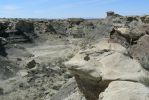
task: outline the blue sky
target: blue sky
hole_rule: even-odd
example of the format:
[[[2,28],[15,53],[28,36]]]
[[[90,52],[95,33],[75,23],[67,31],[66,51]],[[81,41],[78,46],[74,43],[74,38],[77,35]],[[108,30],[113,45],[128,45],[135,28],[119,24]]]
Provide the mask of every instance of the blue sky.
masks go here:
[[[105,12],[108,11],[114,11],[122,15],[140,15],[149,14],[149,0],[0,0],[0,17],[20,18],[68,18],[73,17],[92,18],[101,18],[106,16]]]

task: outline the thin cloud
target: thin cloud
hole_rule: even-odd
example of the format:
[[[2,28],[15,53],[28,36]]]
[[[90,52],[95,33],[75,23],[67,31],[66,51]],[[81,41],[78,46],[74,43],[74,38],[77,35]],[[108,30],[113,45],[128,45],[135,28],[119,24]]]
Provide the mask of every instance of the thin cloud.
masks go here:
[[[4,12],[14,12],[18,10],[19,10],[20,7],[13,5],[5,5],[1,7],[1,10]]]
[[[81,0],[81,1],[75,1],[70,3],[63,4],[55,7],[50,7],[50,9],[67,9],[67,8],[75,8],[75,7],[81,7],[81,6],[86,5],[86,6],[91,6],[91,5],[100,5],[100,4],[107,4],[108,3],[114,2],[119,0]],[[48,1],[48,0],[47,0]],[[49,1],[50,1],[50,0]]]
[[[89,6],[105,3],[107,3],[107,1],[116,1],[114,0],[83,0],[79,1],[75,1],[63,4],[59,5],[58,3],[58,6],[53,6],[52,8],[52,6],[48,8],[47,7],[45,11],[45,8],[38,10],[34,10],[33,13],[37,15],[41,15],[42,14],[43,15],[47,13],[55,13],[52,11],[63,11],[68,9],[72,9],[79,8],[85,5],[85,6]],[[47,1],[49,0],[45,0]],[[60,0],[62,1],[64,1],[62,0]],[[64,0],[65,1],[67,0]]]

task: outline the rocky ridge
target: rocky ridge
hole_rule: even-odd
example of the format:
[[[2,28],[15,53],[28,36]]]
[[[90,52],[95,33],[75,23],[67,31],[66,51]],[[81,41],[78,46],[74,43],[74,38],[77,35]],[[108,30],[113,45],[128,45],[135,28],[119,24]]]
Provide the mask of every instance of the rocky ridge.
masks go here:
[[[96,43],[89,48],[84,50],[80,50],[74,57],[67,62],[65,62],[65,64],[68,68],[70,72],[74,75],[76,83],[79,89],[78,92],[80,92],[79,94],[76,92],[69,93],[64,95],[61,91],[64,91],[62,87],[59,93],[51,100],[60,100],[57,96],[63,95],[63,100],[75,100],[76,96],[77,97],[79,98],[76,100],[121,100],[119,99],[126,100],[148,100],[149,98],[148,82],[148,64],[149,58],[148,56],[149,52],[148,47],[149,49],[148,41],[149,43],[148,36],[149,38],[148,32],[148,28],[147,28],[149,24],[146,22],[140,22],[140,18],[141,17],[123,17],[107,16],[109,17],[105,20],[114,19],[113,28],[109,34],[109,38],[104,38],[99,42]],[[126,18],[129,23],[129,24],[122,26],[117,27],[115,23],[115,20],[122,21],[123,23]],[[70,88],[70,87],[65,87],[65,92],[67,88],[67,92]],[[136,25],[132,25],[133,21],[135,21]],[[120,18],[122,20],[117,20]],[[139,20],[136,21],[136,19],[139,19]]]

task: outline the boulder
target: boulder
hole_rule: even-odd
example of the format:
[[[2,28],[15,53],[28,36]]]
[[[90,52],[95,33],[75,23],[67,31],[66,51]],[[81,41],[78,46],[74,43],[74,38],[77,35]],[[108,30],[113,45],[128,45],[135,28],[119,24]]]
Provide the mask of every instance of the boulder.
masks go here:
[[[145,35],[143,36],[138,40],[136,45],[132,46],[132,48],[130,50],[131,53],[134,58],[138,58],[139,57],[144,56],[144,54],[148,54],[149,52],[149,43],[148,45],[149,41],[149,35]]]
[[[83,77],[89,78],[90,79],[101,80],[101,76],[103,80],[118,80],[116,79],[123,80],[132,80],[137,81],[137,78],[141,70],[141,67],[139,63],[135,60],[130,58],[129,54],[127,54],[127,50],[122,46],[116,43],[107,43],[104,41],[94,45],[93,48],[82,51],[81,51],[74,56],[71,60],[65,63],[66,65],[73,74],[77,74]],[[87,60],[85,60],[85,58],[90,58]]]
[[[112,52],[108,51],[110,52],[105,52],[102,54],[97,54],[100,53],[100,52],[92,54],[89,55],[90,59],[89,61],[84,60],[84,57],[87,55],[84,53],[79,53],[73,58],[69,61],[65,63],[68,67],[72,74],[76,75],[76,74],[80,76],[80,77],[87,78],[87,79],[100,81],[101,79],[104,80],[112,80],[110,81],[117,80],[125,80],[138,81],[139,77],[141,74],[141,67],[139,63],[135,60],[132,59],[127,56],[117,52]]]
[[[110,33],[110,40],[109,38],[110,42],[117,43],[118,43],[127,48],[128,48],[130,43],[129,42],[127,39],[128,38],[126,38],[120,33],[122,32],[116,29],[113,29]],[[126,28],[125,31],[123,28],[123,32],[126,32]]]
[[[35,67],[37,63],[36,62],[35,60],[32,60],[28,62],[26,66],[26,68],[27,68],[31,69]]]
[[[139,61],[143,67],[145,67],[145,69],[149,69],[148,65],[147,65],[149,61],[149,35],[145,35],[143,36],[138,40],[136,45],[133,45],[131,49],[129,51],[133,58],[139,60]],[[145,64],[148,66],[145,66],[143,65]]]
[[[126,81],[114,81],[110,83],[108,87],[104,92],[100,94],[99,99],[100,100],[148,100],[149,98],[149,89],[143,85],[139,83],[132,82]]]
[[[77,82],[79,88],[82,94],[83,93],[84,94],[86,99],[89,100],[98,100],[98,95],[105,90],[112,81],[124,81],[139,82],[140,78],[140,77],[144,75],[141,65],[137,62],[137,60],[132,59],[126,51],[126,49],[122,46],[116,43],[100,42],[98,45],[98,43],[93,46],[93,48],[85,50],[83,50],[79,52],[69,61],[65,63],[65,64],[73,75],[74,75]]]
[[[93,60],[93,57],[92,59],[90,55],[89,54],[90,60],[88,61],[87,62],[84,58],[87,56],[85,55],[87,54],[83,53],[79,52],[81,53],[76,54],[71,60],[65,63],[66,66],[68,66],[68,68],[71,72],[72,74],[76,75],[76,74],[84,78],[87,78],[93,80],[100,80],[101,78],[101,74],[100,76],[101,70],[100,72],[100,67],[102,67],[101,63],[100,63],[97,61]]]
[[[110,40],[113,42],[120,43],[122,45],[126,47],[130,46],[136,43],[136,42],[139,38],[147,33],[147,30],[143,28],[142,30],[142,26],[138,26],[140,27],[132,28],[123,28],[113,29],[110,34]]]

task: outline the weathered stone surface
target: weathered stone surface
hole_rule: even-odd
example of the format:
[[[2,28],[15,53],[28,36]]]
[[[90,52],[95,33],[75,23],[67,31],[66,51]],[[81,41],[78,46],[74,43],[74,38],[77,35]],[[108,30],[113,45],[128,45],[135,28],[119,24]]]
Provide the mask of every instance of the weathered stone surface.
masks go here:
[[[132,45],[136,44],[140,37],[144,36],[144,35],[148,34],[148,30],[147,27],[149,26],[145,26],[141,25],[133,28],[121,28],[113,29],[110,34],[110,41],[112,42],[119,43],[124,46],[126,47],[130,47]]]
[[[124,37],[121,33],[121,32],[115,29],[113,29],[110,33],[110,42],[118,43],[127,48],[128,48],[130,43],[129,42],[127,39],[127,38]]]
[[[127,49],[121,45],[117,43],[111,43],[108,39],[104,39],[106,40],[103,40],[100,42],[92,46],[96,47],[96,48],[94,48],[90,51],[93,51],[95,49],[95,51],[98,50],[109,50],[118,52],[123,53],[127,53]]]
[[[128,56],[126,56],[127,54],[126,49],[120,45],[115,43],[110,43],[102,42],[98,44],[96,44],[95,48],[84,50],[86,51],[81,51],[73,57],[70,61],[66,62],[66,66],[69,66],[69,70],[73,72],[71,73],[82,75],[84,75],[84,77],[90,77],[90,79],[100,79],[102,76],[102,79],[109,80],[118,80],[116,79],[125,80],[129,80],[137,79],[137,75],[139,75],[141,68],[140,64],[136,61],[132,59]],[[86,57],[86,53],[90,59],[88,61],[84,60],[84,57]],[[133,80],[135,81],[137,80]]]
[[[130,48],[130,53],[134,59],[140,60],[139,61],[142,65],[143,66],[147,69],[148,69],[148,67],[147,63],[149,62],[145,60],[149,60],[148,57],[149,59],[149,35],[145,35],[143,36],[138,40],[136,45],[133,45],[131,49]],[[144,65],[146,64],[147,66],[145,67]],[[145,58],[147,59],[144,59]]]
[[[93,80],[100,80],[101,78],[101,74],[100,76],[101,70],[100,72],[100,67],[102,67],[101,63],[100,63],[96,61],[94,61],[91,57],[89,61],[84,60],[84,56],[85,58],[86,54],[79,54],[79,53],[69,61],[64,64],[67,66],[68,66],[70,71],[74,74],[80,75],[82,77],[87,78]]]
[[[22,31],[20,32],[33,33],[34,31],[34,24],[33,23],[28,21],[21,20],[15,25],[17,26],[15,26],[17,30]]]
[[[99,61],[103,64],[103,67],[104,65],[102,72],[102,79],[105,80],[123,80],[138,81],[139,77],[141,73],[141,68],[140,64],[136,61],[122,54],[118,53],[114,53],[110,55],[105,57]]]
[[[143,85],[139,83],[132,82],[126,81],[113,81],[115,82],[111,82],[108,87],[104,92],[100,94],[99,99],[100,100],[148,100],[149,98],[149,89]]]
[[[149,41],[149,35],[146,35],[142,37],[138,40],[136,45],[132,46],[132,49],[131,47],[130,51],[133,57],[137,59],[138,58],[142,59],[141,58],[141,56],[145,56],[144,55],[149,53],[149,43],[148,45]]]
[[[139,29],[139,27],[137,28],[132,29],[130,28],[118,28],[117,31],[129,41],[131,42],[131,41],[138,40],[138,38],[145,34],[145,31]],[[131,40],[131,39],[132,39],[133,40]]]
[[[82,51],[81,51],[74,56],[71,60],[65,63],[66,67],[67,66],[70,71],[76,78],[77,83],[81,91],[85,96],[87,100],[97,100],[96,94],[99,94],[106,89],[109,83],[113,81],[127,81],[138,82],[140,77],[143,75],[144,75],[140,64],[129,56],[126,51],[127,51],[124,47],[116,43],[110,43],[103,41],[105,42],[100,42],[100,43],[93,46],[93,48]],[[96,87],[97,91],[92,93],[89,91],[94,91],[90,89],[93,88]],[[87,60],[85,60],[86,57],[90,58]],[[87,79],[88,83],[86,81]]]
[[[0,80],[4,80],[7,79],[16,75],[16,73],[18,70],[19,69],[17,65],[16,65],[12,62],[5,58],[0,56]]]
[[[74,78],[73,78],[69,80],[60,90],[57,94],[53,96],[50,100],[86,100],[83,94],[82,94],[77,86],[77,84]]]
[[[92,55],[90,55],[90,59],[91,60],[87,61],[84,60],[85,54],[78,54],[68,62],[67,61],[66,65],[69,66],[69,70],[74,74],[77,74],[83,77],[85,77],[89,79],[101,80],[101,76],[103,80],[125,80],[138,81],[138,77],[139,77],[141,71],[141,67],[139,63],[136,61],[120,53],[114,52],[112,54],[112,52],[104,56],[101,53],[102,58],[98,59],[98,58]],[[97,59],[99,60],[96,60]]]

